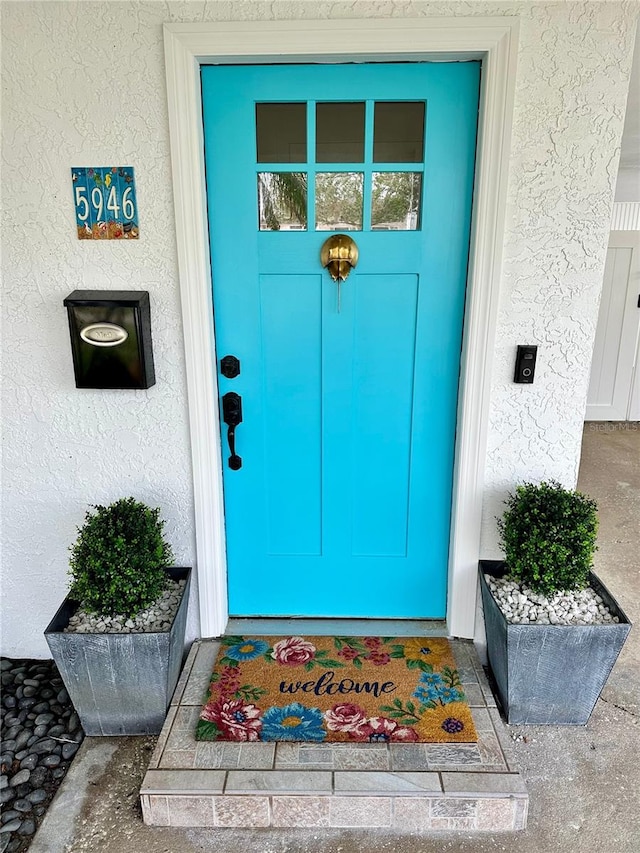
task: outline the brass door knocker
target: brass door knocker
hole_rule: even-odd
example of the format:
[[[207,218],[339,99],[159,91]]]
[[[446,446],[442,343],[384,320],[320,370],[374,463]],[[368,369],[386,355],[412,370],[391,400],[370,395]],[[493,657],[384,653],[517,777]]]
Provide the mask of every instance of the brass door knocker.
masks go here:
[[[351,271],[357,265],[359,253],[358,248],[354,240],[346,234],[335,234],[325,241],[321,249],[320,257],[323,268],[328,269],[330,276],[338,284],[338,314],[340,311],[340,284],[346,280]]]

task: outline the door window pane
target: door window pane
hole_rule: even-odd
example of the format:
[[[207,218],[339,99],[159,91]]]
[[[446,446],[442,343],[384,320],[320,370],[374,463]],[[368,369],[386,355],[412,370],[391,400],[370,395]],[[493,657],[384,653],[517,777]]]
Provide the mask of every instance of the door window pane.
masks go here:
[[[256,110],[257,162],[279,163],[284,162],[306,162],[307,150],[306,103],[257,103]]]
[[[264,172],[258,174],[258,195],[259,227],[261,231],[286,230],[305,230],[307,226],[307,173],[295,172]]]
[[[341,230],[362,230],[363,193],[363,173],[316,173],[315,193],[316,197],[316,230]]]
[[[374,113],[374,139],[373,158],[374,162],[419,162],[423,161],[424,139],[424,126],[425,106],[424,102],[376,102]]]
[[[364,158],[364,134],[365,106],[363,102],[343,103],[318,103],[316,107],[316,163],[339,162],[350,163],[355,162],[362,162]]]
[[[418,230],[420,221],[420,214],[422,177],[422,173],[402,172],[379,172],[373,174],[372,187],[371,230]]]

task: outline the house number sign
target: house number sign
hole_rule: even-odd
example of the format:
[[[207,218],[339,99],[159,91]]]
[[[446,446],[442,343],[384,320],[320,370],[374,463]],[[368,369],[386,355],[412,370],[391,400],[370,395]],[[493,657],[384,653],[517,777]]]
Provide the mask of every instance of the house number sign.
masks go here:
[[[72,168],[72,181],[76,214],[78,238],[91,240],[124,239],[137,239],[139,234],[137,208],[133,166],[114,166],[112,167],[82,167]]]

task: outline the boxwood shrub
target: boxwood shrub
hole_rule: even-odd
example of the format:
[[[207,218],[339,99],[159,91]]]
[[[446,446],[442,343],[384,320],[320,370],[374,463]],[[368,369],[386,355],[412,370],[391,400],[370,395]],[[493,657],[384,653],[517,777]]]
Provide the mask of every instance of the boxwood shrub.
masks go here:
[[[507,508],[498,525],[505,554],[506,576],[510,579],[524,584],[536,592],[549,596],[559,591],[569,591],[587,587],[596,546],[597,522],[597,504],[583,493],[566,489],[554,481],[537,484],[526,483],[516,487],[515,493],[510,494],[506,502]]]
[[[94,505],[95,512],[87,512],[84,525],[78,529],[79,534],[71,549],[70,567],[71,585],[70,593],[89,611],[103,615],[124,615],[131,617],[148,607],[161,595],[167,580],[165,569],[172,564],[173,557],[171,549],[163,535],[164,522],[159,519],[159,510],[150,508],[131,497],[121,499],[108,506]]]

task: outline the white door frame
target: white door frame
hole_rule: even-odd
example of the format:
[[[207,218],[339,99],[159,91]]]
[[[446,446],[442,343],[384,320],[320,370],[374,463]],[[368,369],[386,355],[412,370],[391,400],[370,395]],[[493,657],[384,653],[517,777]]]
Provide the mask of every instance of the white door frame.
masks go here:
[[[448,60],[481,59],[483,64],[471,243],[460,376],[449,565],[447,623],[450,636],[474,637],[477,565],[479,557],[485,461],[491,378],[500,279],[519,21],[515,17],[304,20],[166,24],[164,34],[173,184],[193,468],[197,572],[202,636],[220,636],[228,621],[226,556],[217,380],[204,168],[200,78],[200,64]]]

